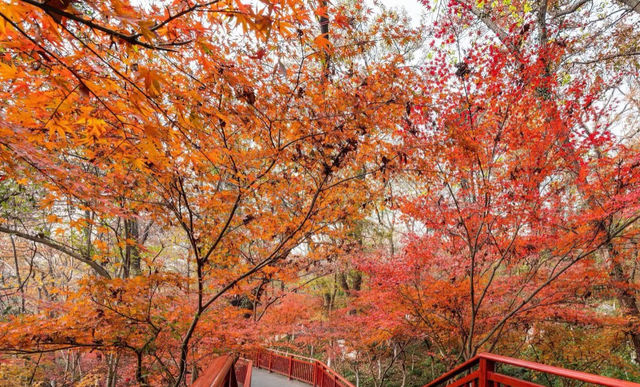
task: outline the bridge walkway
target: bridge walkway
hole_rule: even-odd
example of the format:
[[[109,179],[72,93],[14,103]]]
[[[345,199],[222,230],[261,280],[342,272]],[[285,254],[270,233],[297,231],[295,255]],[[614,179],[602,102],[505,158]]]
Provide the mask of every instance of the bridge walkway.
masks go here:
[[[289,380],[288,377],[275,373],[270,373],[269,371],[257,368],[253,368],[252,372],[251,383],[251,387],[310,387],[309,385],[295,380]]]

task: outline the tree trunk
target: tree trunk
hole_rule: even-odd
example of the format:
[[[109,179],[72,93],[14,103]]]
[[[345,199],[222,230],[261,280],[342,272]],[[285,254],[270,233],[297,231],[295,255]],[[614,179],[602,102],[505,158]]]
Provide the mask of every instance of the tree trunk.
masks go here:
[[[11,244],[12,244],[13,253],[16,275],[17,279],[18,289],[20,293],[21,298],[21,302],[20,313],[26,313],[25,306],[25,299],[24,288],[20,271],[17,249],[15,243],[14,236],[10,235]]]
[[[142,357],[142,353],[143,352],[140,351],[136,352],[136,380],[139,384],[143,386],[147,386],[146,378],[143,371]]]
[[[626,287],[617,291],[617,297],[624,311],[625,315],[633,317],[635,319],[640,319],[640,309],[638,306],[636,298],[630,286],[626,286]],[[618,253],[611,243],[608,247],[612,264],[611,278],[618,283],[623,283],[626,285],[631,285],[629,276],[625,273],[623,264],[617,260]],[[637,363],[640,363],[640,332],[636,331],[628,332],[630,337],[632,346],[633,346]]]
[[[138,276],[141,272],[140,253],[138,244],[140,243],[139,226],[139,221],[135,217],[130,219],[125,219],[125,237],[127,241],[125,252],[125,278],[132,276]],[[135,244],[129,243],[134,242]]]
[[[113,353],[115,354],[110,354],[106,356],[108,367],[108,371],[106,380],[105,387],[117,387],[118,367],[120,357],[118,353]]]

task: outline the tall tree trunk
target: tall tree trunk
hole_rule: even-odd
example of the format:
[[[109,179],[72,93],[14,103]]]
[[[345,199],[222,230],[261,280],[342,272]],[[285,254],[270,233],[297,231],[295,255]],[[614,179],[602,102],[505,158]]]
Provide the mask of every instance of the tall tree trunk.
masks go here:
[[[131,218],[129,219],[125,219],[125,237],[127,241],[125,252],[125,277],[140,275],[141,269],[139,245],[140,241],[139,226],[139,220],[135,218]],[[131,242],[135,242],[135,244],[129,243]]]
[[[616,283],[624,284],[625,287],[617,290],[617,298],[621,305],[624,311],[624,314],[635,319],[640,319],[640,309],[638,306],[637,300],[632,287],[632,280],[628,274],[625,271],[623,263],[619,261],[619,254],[613,243],[609,243],[607,248],[611,262],[612,268],[610,276]],[[640,332],[636,331],[628,332],[632,345],[634,349],[637,363],[640,363]]]
[[[106,380],[105,387],[117,387],[118,370],[118,366],[120,357],[118,353],[114,353],[112,354],[107,354],[106,358],[108,366],[108,372]]]
[[[139,384],[143,386],[147,386],[148,384],[145,377],[143,369],[143,365],[142,361],[143,359],[142,352],[140,351],[136,351],[136,380]]]
[[[195,362],[192,364],[191,381],[190,383],[193,384],[197,379],[199,375],[198,368]]]
[[[329,25],[328,4],[328,0],[319,0],[319,6],[321,10],[319,18],[319,23],[320,27],[321,37],[329,41]],[[324,64],[323,78],[328,81],[330,73],[330,56],[329,52],[325,48],[324,53]]]
[[[347,279],[347,274],[343,271],[341,271],[338,276],[339,281],[341,289],[347,294],[349,294],[350,290],[349,285]]]
[[[20,293],[21,298],[21,302],[20,313],[26,313],[25,306],[25,299],[24,288],[20,271],[17,249],[15,243],[14,236],[10,235],[11,244],[12,244],[13,253],[16,275],[17,279],[18,289]]]

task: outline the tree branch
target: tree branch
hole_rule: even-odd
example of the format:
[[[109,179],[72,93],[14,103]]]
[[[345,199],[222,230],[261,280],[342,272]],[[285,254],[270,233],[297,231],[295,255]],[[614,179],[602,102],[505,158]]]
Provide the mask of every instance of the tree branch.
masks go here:
[[[26,233],[0,226],[0,232],[11,235],[14,235],[21,238],[45,245],[65,254],[75,259],[88,265],[99,275],[110,280],[111,277],[107,270],[99,264],[88,257],[75,252],[68,247],[46,237],[34,236]]]

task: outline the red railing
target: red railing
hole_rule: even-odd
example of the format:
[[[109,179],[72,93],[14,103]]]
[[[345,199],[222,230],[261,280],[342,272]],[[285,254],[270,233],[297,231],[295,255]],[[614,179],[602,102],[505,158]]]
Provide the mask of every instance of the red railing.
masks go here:
[[[468,386],[479,387],[545,387],[539,384],[502,374],[496,371],[496,366],[503,364],[558,377],[566,379],[580,381],[599,386],[616,387],[640,387],[640,384],[561,368],[487,353],[482,353],[448,372],[423,387],[431,387],[443,386],[450,387]]]
[[[315,359],[272,350],[263,350],[255,353],[252,360],[255,367],[261,368],[287,376],[291,379],[295,379],[311,385],[315,387],[354,387],[352,384],[323,363]]]
[[[235,358],[228,355],[224,355],[214,359],[210,364],[191,386],[194,387],[237,387],[237,383],[234,368]]]
[[[251,387],[252,363],[250,360],[242,359],[228,355],[224,355],[214,359],[204,371],[190,387],[238,387],[240,383],[244,387]]]
[[[241,358],[236,361],[235,367],[235,371],[236,377],[238,384],[241,384],[245,387],[251,387],[252,367],[252,361],[242,358]]]

